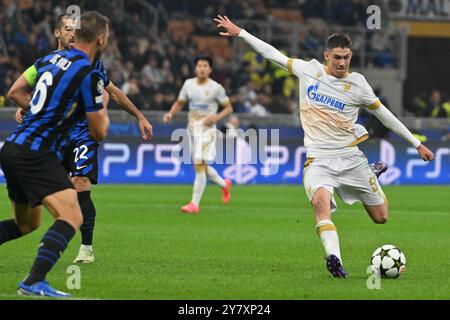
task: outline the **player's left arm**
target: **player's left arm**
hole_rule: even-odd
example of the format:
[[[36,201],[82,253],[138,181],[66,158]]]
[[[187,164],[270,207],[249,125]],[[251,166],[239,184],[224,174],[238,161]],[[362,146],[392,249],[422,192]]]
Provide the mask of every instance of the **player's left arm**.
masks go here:
[[[103,91],[103,105],[105,109],[107,109],[110,101],[110,95],[108,91],[104,90]]]
[[[126,95],[123,91],[116,86],[109,80],[109,84],[104,88],[111,96],[112,100],[116,102],[122,109],[126,111],[137,119],[142,136],[143,140],[151,140],[153,135],[153,131],[152,126],[150,123],[142,113],[133,103]]]
[[[388,128],[407,141],[417,149],[421,157],[425,161],[430,161],[434,159],[434,153],[430,150],[424,145],[408,130],[404,124],[393,115],[391,111],[387,108],[380,102],[379,106],[371,111],[382,123],[386,127]]]
[[[203,121],[206,126],[210,126],[220,121],[225,117],[231,113],[233,112],[233,108],[231,104],[230,100],[226,94],[224,87],[221,85],[219,85],[216,95],[216,100],[222,107],[222,109],[218,114],[209,116]]]
[[[217,119],[217,122],[221,121],[224,118],[233,112],[233,108],[231,103],[229,99],[227,97],[226,101],[221,104],[222,108],[221,112],[220,112],[216,115]]]
[[[397,119],[388,108],[386,108],[375,94],[372,88],[368,83],[365,77],[361,76],[360,83],[362,84],[361,91],[359,96],[361,105],[368,108],[368,110],[378,118],[384,126],[388,128],[408,142],[418,150],[419,154],[424,161],[430,161],[434,159],[434,154],[413,135],[400,120]]]
[[[88,124],[88,128],[90,136],[92,139],[98,142],[105,139],[107,135],[110,123],[108,114],[107,113],[107,109],[103,99],[105,95],[105,90],[103,90],[104,84],[103,78],[97,70],[93,70],[87,74],[81,83],[80,90],[82,103]]]
[[[226,101],[225,101],[221,104],[222,108],[222,109],[218,114],[209,116],[204,119],[203,121],[204,125],[209,126],[210,126],[220,121],[228,115],[233,112],[233,108],[231,103],[228,98]]]
[[[421,157],[425,161],[430,161],[434,159],[434,153],[430,150],[424,145],[407,129],[405,125],[392,114],[392,112],[381,103],[378,99],[369,109],[382,123],[383,125],[391,130],[404,139],[412,145],[417,149]]]

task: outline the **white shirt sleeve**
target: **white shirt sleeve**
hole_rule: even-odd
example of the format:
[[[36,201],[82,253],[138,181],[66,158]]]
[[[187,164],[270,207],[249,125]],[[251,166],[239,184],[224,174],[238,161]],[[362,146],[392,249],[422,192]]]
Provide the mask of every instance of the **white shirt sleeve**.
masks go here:
[[[217,91],[216,98],[217,102],[221,105],[224,105],[229,99],[227,95],[226,94],[224,87],[221,85],[220,84]]]
[[[178,96],[178,100],[184,101],[186,102],[188,101],[187,88],[187,81],[185,81],[182,87]]]
[[[289,73],[293,74],[299,78],[306,68],[306,67],[310,62],[300,59],[289,59],[288,64],[288,68],[286,69],[290,72]]]
[[[371,110],[373,110],[377,108],[381,105],[381,103],[379,99],[375,94],[372,88],[368,83],[364,76],[363,75],[361,80],[362,86],[362,90],[359,96],[360,98],[360,104],[365,107],[366,107]]]
[[[298,76],[303,72],[305,66],[309,63],[300,59],[293,59],[289,58],[283,54],[271,45],[250,34],[246,30],[242,29],[239,34],[239,37],[243,38],[253,49],[259,53],[265,58],[276,64],[281,67]]]
[[[375,109],[370,111],[382,122],[382,124],[386,127],[390,129],[398,135],[407,141],[416,148],[422,143],[405,127],[405,125],[398,120],[384,105],[380,103],[380,106]]]

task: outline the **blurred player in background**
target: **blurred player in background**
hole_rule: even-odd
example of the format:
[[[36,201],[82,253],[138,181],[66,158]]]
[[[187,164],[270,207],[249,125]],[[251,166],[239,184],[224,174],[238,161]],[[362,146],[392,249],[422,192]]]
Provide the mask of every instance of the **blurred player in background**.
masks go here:
[[[44,235],[39,246],[37,256],[29,274],[19,285],[18,293],[28,295],[59,297],[67,297],[69,294],[53,289],[46,280],[46,275],[55,265],[82,223],[83,218],[74,187],[56,154],[65,136],[70,133],[71,128],[83,117],[87,118],[88,131],[95,141],[100,141],[106,137],[109,125],[109,119],[103,104],[103,91],[98,89],[103,87],[103,80],[99,71],[94,68],[93,63],[100,55],[106,46],[109,35],[108,19],[96,12],[86,12],[80,19],[81,29],[77,29],[77,41],[72,49],[54,52],[37,60],[34,64],[36,72],[36,84],[26,113],[21,124],[8,136],[0,154],[1,165],[7,182],[8,194],[13,206],[15,219],[0,221],[0,244],[21,237],[37,229],[41,223],[41,203],[45,206],[56,220]],[[84,101],[79,105],[75,101]]]
[[[177,112],[181,110],[186,103],[189,102],[188,128],[191,138],[191,154],[194,162],[195,170],[195,179],[193,189],[192,201],[180,209],[186,213],[198,213],[200,209],[200,202],[207,183],[207,179],[218,185],[222,188],[222,199],[224,204],[230,202],[230,195],[231,181],[228,179],[223,179],[213,167],[206,162],[214,161],[216,154],[216,123],[225,117],[233,111],[232,106],[223,86],[210,78],[209,77],[212,71],[213,58],[206,56],[199,56],[194,60],[196,77],[188,79],[184,82],[177,101],[172,105],[170,111],[164,115],[164,122],[169,123]],[[224,108],[217,114],[219,104]]]
[[[362,202],[367,212],[375,223],[386,223],[388,218],[388,204],[384,194],[365,156],[356,145],[368,138],[367,130],[356,122],[360,107],[367,108],[387,127],[414,146],[424,161],[433,160],[434,154],[418,140],[380,101],[363,75],[355,72],[350,73],[349,68],[352,55],[350,38],[344,34],[334,34],[328,37],[324,54],[326,66],[314,59],[308,62],[300,59],[290,59],[276,49],[237,26],[227,18],[219,15],[215,20],[218,27],[224,28],[226,32],[219,32],[223,36],[238,36],[245,40],[253,49],[272,62],[287,70],[299,78],[299,96],[301,121],[305,134],[304,143],[307,150],[307,158],[303,173],[306,193],[315,211],[317,225],[316,230],[323,244],[327,257],[327,268],[333,276],[345,278],[348,276],[343,267],[337,230],[331,219],[331,212],[336,209],[334,190],[348,205],[358,201]]]
[[[98,143],[89,136],[87,121],[84,117],[77,125],[71,133],[70,138],[64,151],[60,156],[64,166],[70,174],[78,195],[79,202],[83,215],[83,223],[80,228],[81,236],[81,246],[74,262],[90,263],[94,261],[93,244],[93,234],[96,214],[96,210],[91,197],[92,184],[97,184],[98,176],[98,162],[97,158],[98,148]],[[106,74],[102,61],[98,58],[94,62],[95,68],[101,74],[106,92],[104,102],[106,107],[110,93],[114,101],[124,110],[134,116],[137,120],[144,140],[150,140],[152,136],[152,126],[145,117],[123,92],[110,81]],[[8,93],[9,98],[15,102],[19,107],[16,113],[16,121],[21,123],[30,99],[30,94],[36,82],[37,71],[34,65],[26,70],[15,82]],[[54,34],[58,42],[58,50],[66,50],[71,48],[75,41],[75,21],[67,14],[61,14],[57,19]],[[103,91],[103,87],[98,89]]]

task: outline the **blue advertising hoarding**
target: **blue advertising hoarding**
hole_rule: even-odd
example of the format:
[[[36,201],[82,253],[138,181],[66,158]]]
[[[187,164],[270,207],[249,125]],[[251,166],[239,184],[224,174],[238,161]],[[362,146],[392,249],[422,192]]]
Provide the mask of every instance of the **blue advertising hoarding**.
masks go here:
[[[117,124],[113,123],[107,139],[99,145],[99,183],[124,183],[191,184],[194,179],[193,165],[176,156],[180,154],[178,145],[179,139],[171,142],[171,134],[183,127],[155,125],[155,140],[146,143],[140,139],[139,131],[135,123]],[[299,128],[266,129],[258,132],[259,143],[250,145],[245,139],[219,137],[216,162],[212,164],[222,176],[229,178],[236,184],[302,184],[302,170],[306,157],[306,150],[303,146]],[[360,149],[368,156],[369,162],[382,161],[389,165],[389,169],[380,179],[381,184],[388,185],[413,184],[450,184],[450,145],[443,143],[433,142],[426,145],[435,152],[436,160],[429,163],[420,159],[416,150],[406,143],[372,139],[361,144]],[[0,143],[2,145],[7,132],[2,130]],[[260,132],[264,131],[265,139],[260,139]],[[0,170],[0,182],[4,182],[3,174]],[[3,129],[15,124],[8,123]],[[247,154],[254,152],[253,158]],[[230,156],[230,149],[234,154]]]
[[[132,141],[108,142],[102,144],[99,162],[99,182],[108,183],[192,183],[194,179],[194,170],[192,164],[185,164],[177,158],[171,156],[176,144],[164,143],[157,144]],[[381,183],[385,185],[414,184],[450,184],[450,149],[436,144],[429,145],[436,153],[436,161],[428,163],[420,159],[415,149],[406,144],[393,144],[384,140],[379,140],[364,144],[359,147],[364,151],[370,162],[379,160],[388,163],[389,169],[380,179]],[[212,164],[216,169],[225,177],[239,184],[297,184],[302,183],[302,170],[306,157],[306,149],[302,146],[280,140],[280,146],[266,146],[265,151],[267,155],[266,159],[252,163]]]

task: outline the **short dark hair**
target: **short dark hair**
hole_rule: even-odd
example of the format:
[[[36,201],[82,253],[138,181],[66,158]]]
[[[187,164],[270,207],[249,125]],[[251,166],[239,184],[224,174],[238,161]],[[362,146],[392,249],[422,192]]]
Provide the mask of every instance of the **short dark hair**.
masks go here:
[[[326,49],[330,50],[334,48],[347,48],[351,49],[352,45],[352,42],[349,35],[348,34],[340,33],[334,33],[327,38],[326,43]]]
[[[84,42],[90,42],[94,41],[99,34],[106,33],[107,28],[109,23],[109,19],[105,16],[95,11],[87,11],[80,16],[80,28],[75,30],[75,36],[77,40]]]
[[[202,61],[206,61],[210,64],[209,65],[211,69],[213,66],[213,60],[210,56],[204,55],[200,55],[194,58],[194,66],[196,66],[199,61],[204,60]]]
[[[64,24],[63,22],[65,18],[66,19],[70,17],[70,15],[65,13],[66,14],[61,14],[57,17],[55,25],[55,29],[58,29],[61,30]]]

